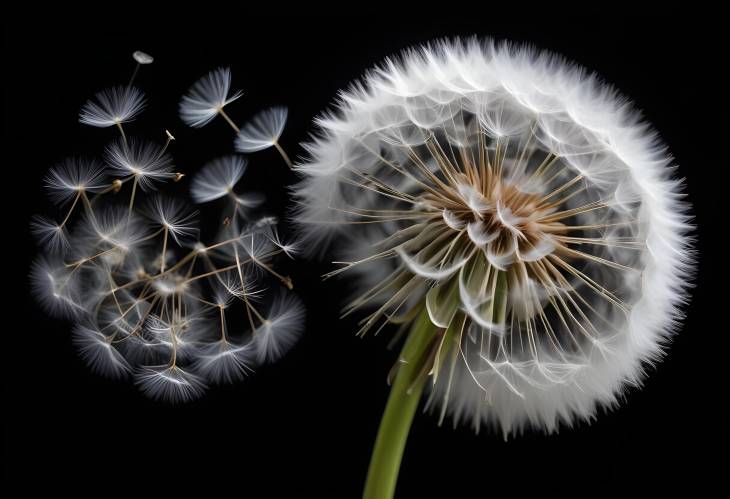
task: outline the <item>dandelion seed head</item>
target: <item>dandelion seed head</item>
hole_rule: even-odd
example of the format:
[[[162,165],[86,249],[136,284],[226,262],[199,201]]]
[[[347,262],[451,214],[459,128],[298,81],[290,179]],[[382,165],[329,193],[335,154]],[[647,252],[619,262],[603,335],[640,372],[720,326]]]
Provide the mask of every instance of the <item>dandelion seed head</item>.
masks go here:
[[[640,383],[646,364],[658,360],[677,323],[692,267],[688,206],[681,198],[681,183],[671,178],[670,159],[649,128],[613,89],[560,57],[515,45],[455,40],[413,49],[373,70],[340,97],[335,109],[316,119],[321,130],[305,147],[310,156],[296,168],[305,177],[295,190],[299,201],[295,216],[302,224],[302,247],[317,253],[330,241],[337,240],[343,267],[330,275],[356,273],[364,285],[345,310],[374,309],[363,321],[360,335],[386,322],[410,322],[419,310],[426,309],[436,334],[452,334],[459,349],[446,352],[437,341],[431,359],[442,353],[448,360],[427,369],[431,374],[429,406],[458,422],[495,427],[507,436],[530,426],[550,431],[593,416],[599,406],[614,407],[625,386]]]

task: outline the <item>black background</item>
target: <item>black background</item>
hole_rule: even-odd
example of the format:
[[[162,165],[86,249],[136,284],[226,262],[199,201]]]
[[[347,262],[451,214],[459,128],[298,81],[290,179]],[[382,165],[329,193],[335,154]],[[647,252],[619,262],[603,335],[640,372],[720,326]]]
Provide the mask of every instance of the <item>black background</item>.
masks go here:
[[[700,269],[688,315],[664,362],[652,371],[642,390],[630,390],[621,408],[555,435],[530,434],[504,442],[500,436],[438,426],[428,413],[415,418],[399,480],[398,497],[495,497],[499,494],[587,495],[611,488],[627,493],[638,483],[654,488],[681,482],[700,489],[711,485],[727,472],[726,389],[717,374],[726,360],[718,339],[726,329],[722,310],[712,309],[708,226],[717,228],[716,209],[727,200],[713,201],[711,185],[727,166],[727,103],[721,96],[723,58],[715,52],[722,34],[703,23],[682,18],[560,19],[478,15],[464,19],[315,19],[250,16],[228,25],[207,18],[114,26],[99,20],[49,26],[5,21],[5,140],[2,178],[10,224],[5,245],[20,253],[5,260],[14,279],[5,289],[3,341],[6,475],[10,482],[29,492],[39,486],[104,495],[128,487],[140,492],[209,486],[208,492],[227,488],[238,497],[357,497],[361,492],[373,442],[388,390],[384,379],[396,354],[385,349],[389,330],[378,337],[354,338],[355,321],[337,319],[347,281],[320,282],[319,276],[331,268],[327,262],[300,261],[286,266],[308,307],[307,334],[280,363],[263,368],[245,382],[212,390],[201,400],[175,408],[147,400],[129,383],[107,381],[89,373],[71,347],[68,324],[48,319],[32,301],[25,277],[37,248],[26,230],[32,213],[54,213],[40,191],[46,168],[68,155],[99,152],[115,132],[81,126],[76,119],[80,105],[95,92],[110,85],[126,83],[134,66],[129,54],[139,48],[155,56],[155,63],[142,69],[136,82],[148,95],[150,106],[128,129],[134,134],[153,136],[168,127],[179,139],[172,149],[180,170],[191,174],[207,160],[232,151],[233,135],[221,119],[200,130],[187,129],[176,116],[179,97],[195,79],[214,67],[231,65],[235,87],[245,90],[245,96],[228,110],[238,123],[272,103],[289,105],[290,119],[281,141],[292,157],[302,153],[298,145],[312,130],[311,119],[367,68],[406,47],[438,37],[480,35],[528,42],[560,53],[598,73],[632,99],[656,127],[678,161],[699,228]],[[273,212],[286,212],[286,186],[296,180],[272,150],[254,154],[244,181],[267,192]]]

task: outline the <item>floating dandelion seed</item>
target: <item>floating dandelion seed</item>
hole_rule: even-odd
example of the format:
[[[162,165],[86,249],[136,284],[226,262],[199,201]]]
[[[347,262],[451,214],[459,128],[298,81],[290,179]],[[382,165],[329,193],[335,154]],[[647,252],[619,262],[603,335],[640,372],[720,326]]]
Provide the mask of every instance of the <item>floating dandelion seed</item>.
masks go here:
[[[36,215],[30,225],[41,246],[41,254],[31,270],[31,284],[41,305],[50,315],[74,321],[73,341],[83,359],[95,373],[113,378],[133,377],[140,390],[149,397],[172,403],[184,402],[201,396],[208,385],[235,382],[263,363],[275,361],[291,347],[301,332],[305,310],[288,291],[269,293],[271,285],[292,289],[292,281],[274,268],[273,261],[281,254],[292,255],[293,245],[283,240],[276,228],[277,221],[268,217],[251,217],[251,208],[264,202],[259,193],[236,194],[232,191],[244,175],[246,161],[240,156],[227,156],[211,163],[192,176],[191,193],[195,202],[205,202],[229,195],[223,223],[217,237],[210,243],[199,242],[196,215],[185,201],[157,194],[143,198],[165,180],[182,181],[186,175],[175,171],[168,147],[175,138],[167,129],[165,145],[127,136],[122,126],[142,109],[142,93],[132,88],[131,84],[101,93],[82,110],[81,121],[94,126],[118,126],[120,137],[107,146],[104,161],[70,159],[50,169],[45,181],[49,196],[62,210],[60,221]],[[228,96],[229,70],[218,70],[196,85],[183,101],[189,115],[197,113],[198,127],[204,112],[195,95],[220,108],[241,95]],[[132,57],[137,62],[132,81],[141,65],[152,63],[151,56],[136,51]],[[122,197],[122,204],[111,199]]]
[[[191,183],[191,196],[196,203],[204,203],[212,201],[228,195],[232,195],[235,186],[243,176],[247,163],[246,159],[241,156],[232,155],[225,157],[219,158],[205,165],[195,177]]]
[[[88,101],[81,109],[79,121],[84,124],[96,127],[103,127],[118,126],[134,119],[145,107],[144,95],[137,88],[118,86],[97,93],[94,99]]]
[[[180,102],[179,109],[181,120],[191,127],[201,127],[209,123],[219,114],[230,122],[228,115],[224,112],[223,108],[243,95],[240,90],[230,95],[231,74],[229,68],[220,68],[210,72],[194,84]]]
[[[108,181],[104,173],[102,165],[92,160],[70,158],[50,169],[44,181],[46,187],[52,200],[58,204],[64,204],[72,200],[76,202],[81,192],[93,193],[98,192],[108,187]]]
[[[336,110],[317,119],[322,131],[306,147],[311,159],[295,168],[305,177],[297,189],[306,248],[340,235],[342,267],[329,275],[359,271],[365,287],[344,310],[348,314],[368,306],[374,309],[362,322],[361,335],[391,321],[411,328],[399,360],[392,372],[393,386],[373,455],[365,497],[391,498],[406,437],[423,386],[431,387],[427,405],[458,421],[494,427],[508,436],[530,426],[548,431],[594,416],[598,407],[613,407],[626,386],[640,384],[647,364],[657,361],[682,316],[679,306],[685,301],[692,260],[688,206],[682,199],[681,182],[672,178],[671,161],[656,136],[609,86],[559,57],[518,46],[456,41],[427,46],[386,62],[341,96]]]
[[[247,153],[259,151],[274,146],[281,155],[287,164],[291,168],[292,164],[285,152],[278,142],[285,126],[289,110],[285,107],[279,106],[262,111],[252,118],[238,133],[235,143],[236,150],[240,152]]]

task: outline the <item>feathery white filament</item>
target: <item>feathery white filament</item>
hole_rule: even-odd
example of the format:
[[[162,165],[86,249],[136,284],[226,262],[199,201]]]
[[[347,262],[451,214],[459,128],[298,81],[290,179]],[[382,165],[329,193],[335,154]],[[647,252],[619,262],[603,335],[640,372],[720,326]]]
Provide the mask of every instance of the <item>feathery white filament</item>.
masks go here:
[[[81,109],[79,121],[84,124],[97,127],[108,127],[118,125],[132,120],[144,109],[145,105],[144,95],[141,91],[133,87],[116,86],[97,93],[94,99],[88,101]]]
[[[242,96],[242,91],[237,91],[230,95],[231,74],[229,68],[219,68],[210,72],[193,84],[187,94],[183,96],[179,106],[180,117],[189,127],[202,127],[214,119],[222,110],[225,106]]]
[[[292,295],[284,295],[273,303],[267,319],[255,333],[254,342],[256,349],[256,356],[259,362],[269,362],[277,360],[290,349],[300,336],[304,328],[305,310],[300,300]]]
[[[138,64],[145,65],[150,64],[155,60],[152,56],[142,51],[137,51],[133,52],[133,58]]]
[[[56,165],[50,169],[44,180],[45,186],[54,202],[61,204],[71,201],[81,192],[95,193],[109,186],[102,166],[94,161],[74,158],[70,158],[65,161]]]
[[[181,245],[181,239],[188,238],[193,238],[197,236],[199,231],[197,227],[197,223],[195,219],[197,212],[189,210],[183,202],[177,199],[159,196],[152,200],[147,211],[147,216],[168,231],[178,245]]]
[[[237,151],[247,153],[259,151],[273,146],[277,144],[285,126],[288,114],[288,110],[286,107],[278,106],[261,111],[250,120],[239,132],[235,142],[235,147]]]
[[[130,175],[137,178],[140,186],[144,191],[154,189],[154,182],[164,181],[173,178],[173,167],[171,157],[162,148],[154,143],[134,138],[128,140],[123,138],[114,142],[107,147],[107,161],[109,165],[123,175]]]
[[[190,190],[193,200],[197,203],[206,203],[230,194],[232,193],[235,186],[244,174],[247,162],[242,156],[234,155],[230,155],[213,160],[207,164],[193,177]]]

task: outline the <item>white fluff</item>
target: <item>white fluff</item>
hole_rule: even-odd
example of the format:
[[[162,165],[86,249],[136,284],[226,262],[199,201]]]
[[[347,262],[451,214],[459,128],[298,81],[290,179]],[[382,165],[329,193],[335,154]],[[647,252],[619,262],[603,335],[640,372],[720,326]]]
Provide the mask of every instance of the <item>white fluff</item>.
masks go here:
[[[69,158],[50,169],[43,181],[51,199],[58,204],[64,204],[73,200],[80,192],[93,193],[108,187],[108,181],[101,165],[95,161],[76,158]]]
[[[215,118],[225,106],[241,97],[242,91],[237,91],[230,95],[231,74],[229,68],[219,68],[210,72],[193,84],[186,95],[182,97],[179,106],[180,118],[189,126],[198,128],[204,126]]]
[[[243,126],[238,134],[235,143],[235,149],[240,152],[248,153],[262,150],[277,144],[285,126],[289,110],[285,107],[277,106],[262,111],[253,117],[250,122]]]
[[[224,157],[218,158],[208,163],[198,172],[192,178],[190,190],[193,200],[197,203],[206,203],[230,194],[232,193],[235,186],[244,174],[247,164],[247,160],[241,156],[235,155],[230,155]]]
[[[143,190],[153,190],[156,182],[167,180],[173,177],[173,166],[171,157],[159,146],[151,142],[133,138],[128,140],[123,138],[110,144],[106,150],[107,161],[112,168],[123,175],[134,176]]]
[[[98,93],[82,107],[79,118],[81,123],[97,127],[106,127],[118,125],[132,120],[145,108],[145,101],[143,92],[133,87],[116,86],[102,91]]]
[[[158,195],[149,202],[146,212],[146,214],[150,219],[164,228],[175,241],[179,245],[181,245],[181,239],[189,239],[197,237],[199,231],[196,220],[197,212],[189,210],[188,206],[181,200],[174,198],[160,196]]]
[[[151,64],[154,60],[153,56],[150,55],[142,51],[136,50],[138,51],[133,52],[133,58],[138,64],[143,65]]]
[[[142,368],[135,374],[135,382],[143,393],[151,398],[173,404],[188,402],[198,398],[203,395],[206,385],[200,377],[177,366],[162,365]]]
[[[520,147],[549,163],[551,153],[557,157],[554,171],[563,184],[575,176],[573,196],[551,210],[555,214],[596,201],[602,209],[582,212],[564,220],[572,225],[631,224],[628,230],[606,228],[581,245],[568,240],[564,260],[575,261],[576,249],[588,253],[580,259],[584,273],[627,303],[625,312],[575,276],[551,277],[555,283],[547,288],[536,286],[531,277],[510,286],[508,313],[514,314],[517,327],[507,322],[505,331],[493,331],[480,303],[490,295],[462,295],[462,311],[469,319],[454,374],[441,373],[428,401],[460,422],[492,426],[509,436],[528,426],[549,431],[594,417],[599,407],[614,407],[627,387],[640,385],[648,366],[659,360],[680,319],[693,266],[688,209],[680,182],[672,177],[672,160],[657,135],[613,88],[582,68],[552,54],[517,45],[455,40],[412,49],[372,70],[341,95],[334,109],[316,119],[320,131],[305,146],[310,158],[296,166],[303,178],[296,190],[299,202],[295,216],[301,223],[304,246],[317,253],[332,239],[340,255],[363,255],[364,248],[395,249],[367,265],[378,276],[407,269],[423,283],[409,291],[415,301],[427,291],[428,282],[453,279],[452,272],[492,266],[503,270],[553,258],[557,249],[552,239],[523,240],[519,236],[537,219],[527,210],[519,216],[502,206],[493,207],[469,188],[451,189],[449,199],[464,201],[467,211],[434,213],[424,207],[424,184],[446,192],[423,172],[429,170],[444,183],[449,179],[429,159],[428,149],[437,140],[445,156],[460,164],[459,151],[474,155],[483,139],[490,161],[503,156],[501,179],[519,191],[547,197],[558,184],[534,182],[537,164],[519,155]],[[427,222],[463,239],[466,223],[473,246],[482,247],[475,263],[435,267],[418,262],[403,244],[421,248],[438,236],[428,235]],[[556,348],[536,314],[538,309],[573,298],[595,327],[595,332],[578,313],[567,329],[554,314],[548,319],[562,343]],[[515,238],[497,240],[479,218],[489,209],[495,210],[494,222]],[[510,346],[509,339],[526,338],[525,327],[528,321],[540,334],[533,350]],[[369,302],[380,306],[399,291],[387,288]],[[405,194],[400,202],[377,181]],[[566,339],[577,335],[580,348],[569,348]],[[385,210],[395,215],[386,223],[377,219]],[[425,209],[415,223],[405,215]],[[420,167],[413,160],[413,153],[424,158]],[[584,298],[594,309],[583,305],[576,296]]]

